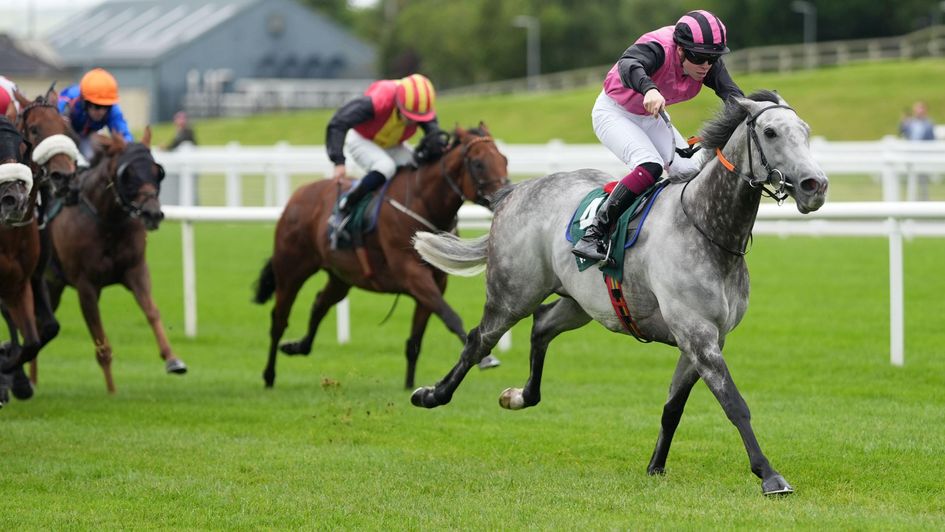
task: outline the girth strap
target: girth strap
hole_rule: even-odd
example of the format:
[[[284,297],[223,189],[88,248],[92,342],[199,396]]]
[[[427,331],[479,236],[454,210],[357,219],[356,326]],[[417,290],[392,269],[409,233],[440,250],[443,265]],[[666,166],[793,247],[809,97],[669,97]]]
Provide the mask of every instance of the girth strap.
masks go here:
[[[652,340],[645,338],[639,328],[632,316],[623,294],[621,281],[604,273],[604,280],[611,303],[617,316],[628,332],[638,341],[642,343],[650,343]]]

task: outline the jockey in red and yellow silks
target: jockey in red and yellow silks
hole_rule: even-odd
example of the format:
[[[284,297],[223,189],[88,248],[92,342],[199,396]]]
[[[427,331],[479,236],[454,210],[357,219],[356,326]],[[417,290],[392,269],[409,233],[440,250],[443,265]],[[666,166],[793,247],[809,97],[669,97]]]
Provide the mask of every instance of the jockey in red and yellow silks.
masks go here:
[[[337,180],[345,176],[345,150],[367,173],[345,196],[340,203],[341,218],[345,217],[361,198],[379,187],[395,174],[397,167],[411,163],[413,159],[413,151],[403,143],[413,136],[419,126],[427,134],[434,134],[439,130],[435,112],[435,90],[431,82],[424,75],[414,74],[399,80],[381,80],[372,84],[363,96],[347,103],[340,108],[328,123],[326,137],[326,145],[329,158],[335,165],[333,176]]]
[[[654,184],[665,168],[669,174],[683,177],[695,174],[700,168],[700,162],[674,156],[677,142],[683,141],[679,132],[660,116],[666,106],[694,98],[704,85],[713,89],[723,101],[731,95],[744,96],[727,71],[720,57],[728,52],[726,28],[720,19],[708,11],[699,10],[689,12],[678,20],[675,26],[667,26],[645,34],[626,50],[607,75],[592,112],[593,127],[598,137],[605,146],[632,169],[618,184],[598,211],[595,221],[571,252],[585,260],[600,261],[606,258],[607,248],[606,242],[615,222],[640,194]]]

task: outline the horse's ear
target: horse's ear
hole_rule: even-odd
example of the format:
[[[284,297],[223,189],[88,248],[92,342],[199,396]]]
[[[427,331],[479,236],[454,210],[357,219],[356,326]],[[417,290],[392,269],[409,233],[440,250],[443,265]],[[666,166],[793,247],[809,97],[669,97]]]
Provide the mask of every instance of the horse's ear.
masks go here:
[[[18,90],[14,90],[14,96],[19,103],[22,108],[32,103],[29,99]]]
[[[457,139],[461,139],[467,135],[468,134],[466,130],[461,126],[458,123],[455,127],[455,135],[454,135]]]
[[[478,128],[479,129],[486,135],[491,135],[487,126],[484,121],[481,120],[479,123]]]
[[[763,107],[760,103],[750,99],[737,96],[731,96],[732,101],[741,107],[750,115],[754,115],[761,111]]]
[[[151,140],[151,130],[150,125],[146,125],[143,137],[142,138],[141,143],[145,145],[146,147],[150,148]]]
[[[55,90],[51,88],[45,95],[45,101],[49,104],[56,106],[58,106],[58,95]]]
[[[5,116],[12,122],[16,122],[17,116],[17,110],[15,105],[12,100],[8,103],[7,109],[3,110]]]

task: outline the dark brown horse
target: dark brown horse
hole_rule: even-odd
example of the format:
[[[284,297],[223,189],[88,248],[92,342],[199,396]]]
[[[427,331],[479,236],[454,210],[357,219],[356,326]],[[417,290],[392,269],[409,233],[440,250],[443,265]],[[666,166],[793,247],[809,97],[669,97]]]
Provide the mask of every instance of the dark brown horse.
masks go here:
[[[22,107],[16,122],[27,147],[26,157],[33,171],[34,184],[38,189],[40,200],[37,214],[40,227],[40,253],[39,262],[31,280],[37,324],[40,336],[41,348],[54,338],[59,330],[59,325],[54,316],[44,278],[44,272],[49,263],[52,245],[45,222],[61,208],[75,176],[78,153],[76,136],[66,121],[62,119],[57,107],[57,94],[52,86],[46,93],[31,101],[18,92],[14,94]],[[32,395],[32,388],[20,367],[14,375],[14,395],[22,399]],[[35,385],[37,372],[37,358],[31,361],[31,379]]]
[[[113,393],[115,388],[111,372],[112,348],[102,326],[98,303],[102,287],[120,283],[131,291],[144,312],[156,338],[168,373],[186,373],[186,365],[173,353],[151,294],[151,279],[145,258],[146,231],[156,229],[163,218],[158,195],[164,171],[154,160],[150,151],[150,129],[146,129],[142,142],[126,144],[121,137],[98,139],[100,146],[89,170],[79,175],[79,204],[66,207],[50,224],[54,252],[53,263],[47,275],[53,307],[57,307],[63,290],[67,284],[76,288],[82,313],[93,339],[96,359],[103,370],[108,391]]]
[[[0,299],[10,316],[11,328],[11,341],[0,358],[0,406],[7,402],[14,371],[22,368],[22,363],[34,359],[40,347],[39,336],[34,315],[33,296],[30,279],[38,263],[40,251],[38,224],[34,215],[38,188],[33,185],[32,170],[23,163],[26,147],[19,132],[12,121],[16,118],[15,106],[9,105],[6,116],[0,116]],[[19,339],[20,333],[24,339],[21,346]]]
[[[407,368],[405,386],[412,389],[422,338],[431,313],[437,314],[462,343],[466,335],[461,319],[443,299],[447,279],[445,274],[422,262],[411,246],[411,239],[417,230],[453,230],[460,205],[467,199],[488,206],[491,196],[507,183],[507,159],[498,150],[484,125],[476,129],[456,129],[450,146],[440,160],[423,164],[417,169],[400,169],[387,188],[378,216],[376,230],[364,237],[364,253],[361,258],[351,249],[332,250],[329,241],[329,219],[338,196],[338,185],[332,180],[316,181],[297,190],[289,200],[277,225],[273,255],[264,268],[257,283],[255,302],[262,304],[275,293],[275,305],[271,313],[270,344],[267,363],[263,375],[267,387],[274,386],[277,348],[288,323],[288,316],[297,294],[305,281],[322,268],[328,273],[328,283],[317,296],[312,307],[306,335],[299,341],[282,344],[282,351],[288,354],[308,354],[320,323],[330,308],[343,299],[352,285],[371,291],[410,295],[417,303],[413,316],[411,333],[406,343]]]

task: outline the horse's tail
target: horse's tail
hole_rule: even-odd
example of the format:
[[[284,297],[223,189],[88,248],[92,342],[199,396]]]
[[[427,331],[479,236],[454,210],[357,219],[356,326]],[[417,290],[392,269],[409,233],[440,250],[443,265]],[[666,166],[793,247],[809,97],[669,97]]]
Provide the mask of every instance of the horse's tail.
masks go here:
[[[255,293],[253,301],[258,304],[263,304],[269,300],[273,295],[276,289],[276,283],[275,276],[272,264],[272,260],[270,257],[265,264],[261,272],[259,277],[254,284],[254,289]]]
[[[413,245],[424,260],[439,269],[447,273],[463,276],[473,276],[485,270],[489,235],[484,235],[476,239],[464,240],[450,233],[442,232],[437,234],[426,232],[417,232],[413,239]]]

